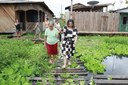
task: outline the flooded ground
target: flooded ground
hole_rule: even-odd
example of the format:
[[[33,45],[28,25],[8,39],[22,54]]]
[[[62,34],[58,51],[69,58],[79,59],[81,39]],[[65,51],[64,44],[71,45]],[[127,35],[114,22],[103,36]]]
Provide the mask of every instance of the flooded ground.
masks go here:
[[[106,70],[104,74],[109,75],[128,75],[128,57],[121,57],[113,55],[114,56],[109,56],[104,60],[103,64],[105,64],[106,68]]]

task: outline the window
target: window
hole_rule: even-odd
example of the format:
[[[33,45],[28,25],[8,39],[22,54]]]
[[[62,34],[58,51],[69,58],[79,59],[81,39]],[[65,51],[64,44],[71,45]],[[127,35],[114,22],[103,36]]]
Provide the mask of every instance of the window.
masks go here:
[[[30,22],[37,22],[38,18],[38,12],[34,10],[31,10],[27,11],[27,21]]]
[[[123,17],[123,24],[127,24],[127,17]]]

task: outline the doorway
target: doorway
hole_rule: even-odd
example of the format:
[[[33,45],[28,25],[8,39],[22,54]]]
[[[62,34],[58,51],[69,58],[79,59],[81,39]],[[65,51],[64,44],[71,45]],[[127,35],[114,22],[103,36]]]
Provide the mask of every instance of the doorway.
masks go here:
[[[19,20],[20,24],[21,27],[24,32],[26,30],[25,17],[25,11],[19,10],[17,11],[16,12],[16,18]]]
[[[120,14],[120,32],[128,32],[128,14],[124,13]]]

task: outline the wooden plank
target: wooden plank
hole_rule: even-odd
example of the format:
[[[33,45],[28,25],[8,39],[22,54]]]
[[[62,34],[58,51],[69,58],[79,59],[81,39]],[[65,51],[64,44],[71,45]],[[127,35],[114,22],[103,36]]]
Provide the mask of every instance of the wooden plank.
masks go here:
[[[128,35],[128,32],[103,32],[93,31],[89,32],[91,31],[78,31],[78,34],[102,34],[115,35]]]
[[[108,84],[108,85],[112,84],[117,85],[128,85],[128,80],[100,80],[94,79],[95,84],[103,84],[101,85],[105,84],[104,85]]]
[[[118,79],[123,80],[128,80],[128,75],[97,75],[92,77],[95,79],[108,79],[109,78],[116,79],[120,80]]]
[[[45,40],[43,39],[32,39],[32,41],[43,42]]]
[[[83,73],[87,71],[84,70],[56,70],[52,73]]]
[[[80,73],[66,73],[72,75],[74,75],[85,76],[89,73],[87,72],[82,72]],[[47,74],[56,75],[60,75],[65,73],[45,73]]]
[[[69,78],[44,78],[46,80],[54,80],[63,81],[69,79],[71,78]],[[40,77],[33,77],[35,78],[28,77],[29,80],[34,81],[44,81],[43,78]],[[84,81],[85,79],[85,77],[80,77],[76,78],[73,78],[73,80]]]
[[[83,68],[69,68],[63,69],[59,68],[55,68],[55,70],[83,70]]]
[[[79,66],[79,64],[83,64],[84,66],[84,62],[80,62],[78,61],[76,62]]]

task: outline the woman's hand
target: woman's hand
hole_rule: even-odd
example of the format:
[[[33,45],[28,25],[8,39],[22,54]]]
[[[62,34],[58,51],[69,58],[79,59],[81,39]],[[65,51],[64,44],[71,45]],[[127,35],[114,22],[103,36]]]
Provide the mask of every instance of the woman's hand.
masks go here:
[[[59,34],[62,34],[64,32],[61,30],[59,30]]]
[[[47,47],[46,46],[46,42],[44,42],[44,46],[45,50]]]

